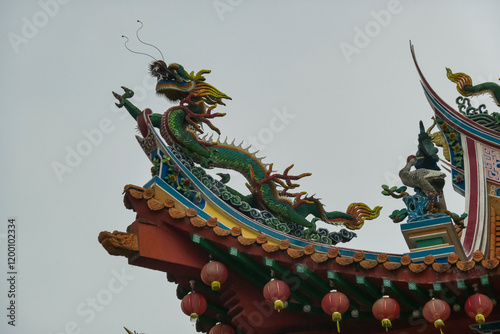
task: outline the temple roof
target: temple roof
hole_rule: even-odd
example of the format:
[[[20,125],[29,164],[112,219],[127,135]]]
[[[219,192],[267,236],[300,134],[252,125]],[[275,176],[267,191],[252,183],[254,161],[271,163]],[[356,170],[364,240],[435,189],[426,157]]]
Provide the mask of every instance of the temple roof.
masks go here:
[[[204,219],[199,217],[195,209],[185,207],[173,199],[160,196],[161,189],[156,187],[146,188],[128,185],[125,189],[124,205],[137,212],[137,219],[128,227],[127,232],[101,232],[99,240],[110,254],[127,256],[131,264],[166,272],[169,280],[179,285],[178,294],[179,299],[190,291],[190,281],[195,280],[197,288],[206,291],[199,279],[201,268],[212,258],[227,264],[232,278],[228,283],[232,297],[207,295],[213,307],[197,326],[200,331],[206,331],[218,321],[222,320],[235,322],[251,313],[245,312],[233,317],[230,310],[251,307],[240,289],[254,292],[252,299],[272,276],[299,282],[299,287],[292,291],[289,305],[290,321],[303,321],[304,312],[300,309],[306,305],[310,306],[310,317],[322,319],[319,303],[323,295],[333,288],[343,291],[351,301],[351,311],[356,310],[357,316],[346,316],[346,319],[369,318],[371,305],[384,293],[398,300],[402,311],[401,322],[406,323],[431,296],[440,297],[460,309],[468,296],[478,290],[494,298],[500,294],[499,269],[500,251],[493,258],[487,259],[477,250],[472,261],[459,261],[457,254],[450,254],[447,263],[437,263],[431,254],[426,256],[423,263],[414,263],[409,256],[400,256],[400,262],[393,262],[388,259],[399,258],[378,252],[375,259],[366,259],[366,251],[348,250],[352,256],[343,255],[342,248],[332,247],[326,252],[318,252],[312,244],[302,248],[292,247],[286,239],[276,243],[263,232],[253,238],[245,237],[238,226],[228,229],[222,228],[215,217]],[[273,333],[273,326],[259,328],[261,333]],[[456,325],[463,326],[471,321],[462,316],[463,323],[457,320]],[[321,326],[328,328],[327,318]],[[457,312],[452,316],[460,319]],[[221,316],[221,312],[231,316]],[[235,295],[238,301],[233,301]]]

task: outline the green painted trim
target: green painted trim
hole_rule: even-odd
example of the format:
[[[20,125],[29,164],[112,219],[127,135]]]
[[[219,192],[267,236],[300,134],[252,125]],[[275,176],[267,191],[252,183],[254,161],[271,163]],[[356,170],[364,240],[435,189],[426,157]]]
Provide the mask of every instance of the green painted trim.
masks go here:
[[[319,289],[323,296],[327,293],[332,289],[327,282],[321,279],[317,274],[312,271],[306,266],[302,264],[298,264],[294,267],[296,267],[297,272],[301,274],[306,275],[307,278],[311,280],[314,285]]]
[[[376,285],[374,285],[365,278],[367,277],[361,276],[356,276],[356,281],[359,285],[363,286],[365,290],[367,290],[371,297],[376,300],[377,299],[380,297],[381,291],[374,286]]]
[[[299,285],[300,290],[298,289],[294,289],[294,285],[290,287],[291,291],[291,296],[299,302],[305,305],[308,304],[312,304],[314,300],[320,298],[317,293],[315,293],[313,288],[302,279],[296,275],[290,270],[284,267],[278,263],[273,259],[264,258],[263,261],[266,266],[273,270],[275,277],[279,277],[283,280],[288,284],[294,282]]]
[[[463,307],[466,300],[469,296],[475,293],[473,288],[470,286],[468,286],[464,279],[456,281],[457,287],[460,291],[457,291],[456,295],[454,292],[454,289],[449,289],[454,295],[457,298],[456,303],[460,304]]]
[[[199,244],[202,238],[202,237],[196,234],[191,234],[191,237],[192,241]]]
[[[433,238],[432,238],[417,240],[415,244],[417,249],[418,248],[430,247],[433,246],[445,244],[444,243],[443,237],[435,237]]]
[[[337,272],[331,271],[327,271],[327,276],[335,283],[333,284],[340,287],[343,289],[338,289],[345,291],[347,295],[351,295],[362,303],[368,305],[372,305],[376,299],[370,297],[364,294],[360,291]],[[351,299],[350,300],[350,309],[359,309],[359,304]]]
[[[327,271],[327,275],[328,279],[335,280],[338,278],[338,273],[334,271]]]
[[[497,295],[494,292],[489,281],[489,277],[488,275],[484,275],[480,277],[481,286],[483,287],[484,291],[485,294],[492,299],[497,299]]]
[[[410,291],[416,298],[420,299],[420,301],[425,303],[430,300],[431,296],[430,298],[428,291],[419,286],[416,282],[408,282],[408,287]]]
[[[267,280],[259,279],[254,275],[248,275],[248,271],[243,268],[238,261],[236,261],[234,257],[227,253],[214,246],[204,238],[200,236],[195,234],[191,234],[191,238],[193,241],[196,240],[196,243],[208,252],[215,259],[225,264],[236,272],[244,277],[254,284],[258,286],[264,286],[267,282]]]
[[[275,260],[273,259],[269,259],[271,258],[264,257],[263,260],[265,265],[269,267],[273,267],[275,263]]]
[[[407,308],[411,310],[415,310],[420,308],[420,303],[414,300],[408,294],[404,292],[400,289],[390,280],[386,278],[384,278],[384,282],[383,284],[386,289],[392,291],[396,298],[399,303],[404,305]]]
[[[237,248],[229,247],[229,254],[233,256],[237,256],[239,252],[239,250]]]
[[[248,276],[249,272],[252,272],[253,274],[258,276],[264,282],[264,286],[271,278],[271,273],[265,268],[258,265],[242,253],[238,252],[234,256],[234,248],[228,247],[229,252],[233,258],[239,262],[244,265],[246,275],[244,276]]]

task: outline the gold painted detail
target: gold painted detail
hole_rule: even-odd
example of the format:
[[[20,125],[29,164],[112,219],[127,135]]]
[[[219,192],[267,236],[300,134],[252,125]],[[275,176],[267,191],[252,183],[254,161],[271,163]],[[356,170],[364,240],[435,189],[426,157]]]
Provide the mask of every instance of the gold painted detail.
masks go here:
[[[110,255],[119,256],[124,256],[128,258],[134,255],[139,251],[137,234],[114,231],[112,233],[105,231],[101,231],[97,239]]]

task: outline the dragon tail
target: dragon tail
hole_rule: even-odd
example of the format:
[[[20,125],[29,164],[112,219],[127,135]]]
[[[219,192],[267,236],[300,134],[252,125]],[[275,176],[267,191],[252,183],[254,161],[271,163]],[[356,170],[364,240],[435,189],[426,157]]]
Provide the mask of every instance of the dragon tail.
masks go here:
[[[500,106],[500,87],[498,84],[491,82],[487,82],[476,85],[472,85],[472,79],[467,74],[463,73],[454,73],[448,68],[446,68],[447,73],[447,77],[453,82],[457,83],[457,90],[461,95],[466,96],[471,96],[486,93],[490,94],[494,100],[497,105]]]
[[[343,223],[346,228],[353,230],[360,229],[363,227],[365,220],[372,220],[378,217],[382,208],[383,207],[377,206],[373,209],[363,203],[351,203],[345,213],[353,217],[350,219],[342,218],[338,218],[328,219],[328,222],[336,224]]]
[[[466,96],[470,96],[475,94],[471,92],[466,90],[465,86],[472,86],[472,81],[471,77],[464,73],[458,72],[460,73],[452,73],[451,69],[447,68],[446,67],[447,75],[448,79],[457,84],[457,90],[461,95]]]

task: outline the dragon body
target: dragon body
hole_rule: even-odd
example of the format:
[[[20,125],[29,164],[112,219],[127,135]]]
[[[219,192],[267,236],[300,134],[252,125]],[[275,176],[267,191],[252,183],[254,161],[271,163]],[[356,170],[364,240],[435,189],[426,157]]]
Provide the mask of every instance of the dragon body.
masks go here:
[[[305,192],[289,192],[299,185],[293,182],[311,174],[305,173],[296,176],[287,174],[293,166],[288,167],[282,174],[273,173],[272,165],[266,165],[256,156],[240,146],[224,142],[217,142],[198,135],[203,133],[200,125],[205,124],[220,135],[220,131],[211,123],[211,119],[226,115],[222,113],[212,113],[218,104],[226,105],[222,100],[231,98],[205,82],[203,74],[211,72],[207,70],[188,74],[180,64],[167,65],[162,61],[156,61],[150,65],[150,74],[158,78],[156,92],[170,100],[179,103],[162,114],[153,114],[149,116],[152,124],[159,129],[162,136],[168,144],[180,147],[184,153],[204,168],[211,168],[215,167],[229,169],[239,172],[246,178],[250,194],[244,195],[229,187],[230,192],[255,207],[269,211],[282,220],[303,226],[311,231],[316,231],[315,221],[320,220],[332,224],[342,224],[351,229],[360,229],[365,221],[378,217],[381,207],[370,208],[362,203],[352,203],[345,212],[337,211],[327,212],[321,202],[316,198],[306,196]],[[134,93],[124,87],[125,95],[114,94],[119,101],[116,106],[124,106],[136,120],[141,111],[128,100]],[[311,220],[305,218],[311,214],[315,217]]]

